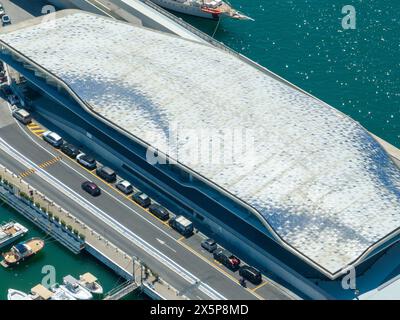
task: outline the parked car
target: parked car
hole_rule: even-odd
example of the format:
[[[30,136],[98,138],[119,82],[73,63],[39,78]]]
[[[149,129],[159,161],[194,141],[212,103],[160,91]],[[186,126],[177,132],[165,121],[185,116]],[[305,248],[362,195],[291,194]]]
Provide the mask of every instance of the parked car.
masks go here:
[[[92,157],[84,153],[80,153],[76,158],[78,163],[82,165],[84,167],[90,170],[92,170],[96,169],[97,165],[96,160]]]
[[[133,200],[141,206],[145,208],[149,207],[151,204],[151,200],[147,195],[142,192],[136,192],[132,197]]]
[[[240,265],[241,262],[239,258],[238,258],[228,251],[220,249],[218,249],[213,252],[213,255],[214,259],[233,271],[235,271],[239,269]]]
[[[26,125],[32,122],[32,118],[30,114],[30,113],[23,109],[19,108],[19,109],[14,110],[12,114],[14,118],[25,125]]]
[[[260,284],[262,281],[262,276],[260,272],[261,271],[259,271],[253,267],[245,265],[240,268],[239,273],[240,276],[245,279],[256,285]]]
[[[65,154],[70,157],[70,158],[75,159],[77,155],[81,154],[80,153],[79,149],[73,145],[68,143],[65,143],[61,146],[60,150]]]
[[[63,143],[63,139],[56,133],[51,131],[46,131],[43,135],[43,139],[51,145],[56,148],[60,148]]]
[[[116,174],[111,168],[104,166],[100,168],[99,167],[96,171],[96,174],[101,178],[110,183],[112,183],[116,181],[117,174],[116,176]]]
[[[162,220],[165,221],[169,219],[169,213],[167,209],[160,205],[156,204],[151,204],[149,207],[149,211],[157,217]]]
[[[201,247],[202,247],[206,250],[212,253],[214,251],[218,248],[216,241],[210,238],[201,242]]]
[[[168,223],[171,227],[172,228],[177,231],[181,234],[186,237],[188,237],[192,235],[194,230],[193,223],[188,219],[183,216],[178,216],[170,219]]]
[[[128,181],[124,180],[122,180],[116,184],[116,188],[125,194],[127,194],[127,195],[133,192],[133,186]]]
[[[9,25],[11,24],[11,20],[9,16],[5,14],[1,17],[3,27],[4,26]]]
[[[81,186],[83,190],[84,190],[93,196],[98,196],[101,194],[101,190],[100,189],[94,182],[88,181],[84,181]]]

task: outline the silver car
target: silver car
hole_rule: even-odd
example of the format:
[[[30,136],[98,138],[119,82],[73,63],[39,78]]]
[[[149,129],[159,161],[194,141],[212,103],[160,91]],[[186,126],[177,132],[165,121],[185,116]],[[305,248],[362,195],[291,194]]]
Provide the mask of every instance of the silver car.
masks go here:
[[[116,184],[116,188],[118,189],[125,194],[129,194],[133,192],[133,187],[128,181],[124,180],[122,180]]]

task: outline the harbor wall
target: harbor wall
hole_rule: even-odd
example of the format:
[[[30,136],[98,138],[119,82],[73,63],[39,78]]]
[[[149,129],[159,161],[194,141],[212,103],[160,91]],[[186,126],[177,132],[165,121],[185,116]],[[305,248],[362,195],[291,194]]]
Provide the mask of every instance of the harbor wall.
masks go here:
[[[124,252],[97,232],[86,225],[67,211],[49,199],[18,176],[0,164],[0,199],[9,205],[28,219],[71,251],[77,254],[84,250],[93,256],[117,274],[127,280],[135,282],[150,298],[159,300],[172,299],[188,299],[184,296],[178,296],[177,290],[172,287],[157,275],[154,275],[150,269],[142,265],[138,259],[135,259]]]

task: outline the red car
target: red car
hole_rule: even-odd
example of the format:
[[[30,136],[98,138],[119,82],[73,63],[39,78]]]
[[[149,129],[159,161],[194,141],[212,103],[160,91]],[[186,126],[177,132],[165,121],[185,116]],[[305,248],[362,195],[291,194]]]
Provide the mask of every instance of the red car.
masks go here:
[[[101,190],[100,189],[94,182],[86,181],[81,184],[83,190],[84,190],[93,196],[98,196],[101,194]]]
[[[219,249],[218,249],[213,252],[213,255],[214,259],[233,271],[235,271],[239,269],[241,263],[240,259],[235,256],[231,253],[225,250]]]

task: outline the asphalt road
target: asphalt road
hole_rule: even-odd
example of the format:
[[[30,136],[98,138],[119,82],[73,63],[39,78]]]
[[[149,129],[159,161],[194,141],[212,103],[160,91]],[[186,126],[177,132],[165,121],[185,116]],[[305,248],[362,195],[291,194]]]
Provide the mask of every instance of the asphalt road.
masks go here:
[[[226,269],[214,261],[211,255],[201,250],[200,243],[203,238],[198,234],[189,239],[184,239],[167,225],[150,214],[118,192],[110,185],[97,178],[93,173],[89,172],[64,155],[62,160],[43,169],[82,197],[107,214],[158,250],[228,299],[288,299],[289,297],[272,283],[267,280],[261,287],[257,288],[250,284],[246,290],[238,284],[238,275]],[[24,179],[38,190],[73,214],[129,254],[137,256],[174,287],[192,299],[210,299],[196,287],[191,285],[178,274],[135,245],[131,241],[96,217],[83,206],[70,198],[61,190],[56,189],[34,173]],[[8,104],[3,101],[0,105],[0,137],[15,148],[19,152],[38,165],[61,155],[59,151],[51,147],[40,138],[18,123],[11,117]],[[28,169],[3,152],[0,152],[0,162],[14,172],[20,174]],[[82,191],[80,185],[85,180],[95,181],[103,191],[100,197],[94,198]]]
[[[257,287],[249,283],[247,289],[242,288],[238,283],[238,274],[228,270],[214,261],[211,255],[200,248],[202,236],[197,234],[188,239],[184,239],[168,226],[116,191],[112,186],[108,185],[64,155],[62,160],[43,169],[87,201],[104,212],[172,260],[181,266],[228,299],[289,299],[290,297],[270,280],[266,279],[262,285]],[[166,281],[191,299],[209,299],[209,297],[197,287],[189,284],[185,279],[148,253],[135,245],[126,237],[105,223],[79,203],[73,200],[62,191],[50,185],[36,174],[23,178],[38,190],[70,212],[128,254],[137,256]],[[39,165],[60,155],[59,151],[46,144],[40,137],[36,136],[25,127],[16,122],[10,115],[9,106],[4,100],[0,99],[0,137],[33,162]],[[3,0],[2,2],[7,14],[9,14],[14,23],[42,14],[42,7],[48,3],[42,0],[29,1],[23,0]],[[19,174],[29,169],[2,151],[0,151],[0,163]],[[94,180],[103,191],[100,197],[94,198],[82,191],[80,185],[84,180]]]

